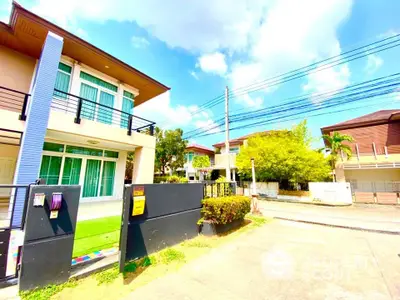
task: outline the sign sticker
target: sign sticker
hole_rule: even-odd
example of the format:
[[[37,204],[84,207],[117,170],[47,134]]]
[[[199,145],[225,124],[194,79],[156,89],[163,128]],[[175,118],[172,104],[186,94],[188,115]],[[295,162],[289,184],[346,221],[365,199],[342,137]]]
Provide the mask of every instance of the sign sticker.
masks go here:
[[[133,194],[134,198],[136,196],[144,196],[144,186],[134,186],[133,189]]]
[[[142,215],[144,212],[146,199],[145,196],[137,196],[133,197],[133,203],[132,216]]]

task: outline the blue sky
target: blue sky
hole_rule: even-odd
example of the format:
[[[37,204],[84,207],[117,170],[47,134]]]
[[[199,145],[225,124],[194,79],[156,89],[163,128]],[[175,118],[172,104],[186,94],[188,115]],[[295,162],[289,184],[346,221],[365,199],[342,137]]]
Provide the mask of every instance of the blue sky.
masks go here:
[[[74,33],[170,87],[171,91],[138,107],[134,113],[148,118],[167,128],[181,127],[186,131],[198,128],[213,128],[214,120],[223,114],[224,108],[222,103],[202,113],[192,115],[197,106],[224,93],[225,86],[234,89],[286,72],[400,32],[400,1],[392,0],[381,1],[347,0],[278,0],[274,1],[250,0],[246,1],[218,0],[189,1],[177,0],[162,1],[158,0],[139,1],[125,0],[19,0],[21,5]],[[399,47],[321,72],[309,75],[289,83],[281,84],[273,88],[243,95],[231,100],[230,111],[248,112],[280,103],[287,98],[307,93],[314,93],[343,88],[351,84],[399,72]],[[371,100],[361,109],[355,109],[340,113],[308,118],[308,123],[313,135],[318,138],[320,134],[320,127],[329,125],[381,109],[400,108],[400,96],[393,95],[382,99]],[[270,129],[289,128],[300,119],[230,132],[233,138],[252,132]],[[216,133],[206,137],[194,137],[192,141],[209,146],[224,139],[224,133]],[[6,0],[0,2],[0,20],[7,20],[12,2]],[[361,102],[352,106],[357,107],[363,106]]]

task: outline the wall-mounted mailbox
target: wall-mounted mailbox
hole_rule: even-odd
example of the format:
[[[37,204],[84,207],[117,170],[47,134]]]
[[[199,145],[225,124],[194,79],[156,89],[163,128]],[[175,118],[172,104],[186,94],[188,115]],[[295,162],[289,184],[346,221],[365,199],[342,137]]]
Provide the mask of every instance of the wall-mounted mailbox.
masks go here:
[[[58,217],[58,212],[61,208],[62,200],[62,193],[53,193],[52,196],[51,205],[50,210],[51,208],[50,215],[50,219],[54,219]]]
[[[45,198],[45,194],[43,193],[35,193],[34,196],[33,206],[36,207],[43,207],[44,205]]]

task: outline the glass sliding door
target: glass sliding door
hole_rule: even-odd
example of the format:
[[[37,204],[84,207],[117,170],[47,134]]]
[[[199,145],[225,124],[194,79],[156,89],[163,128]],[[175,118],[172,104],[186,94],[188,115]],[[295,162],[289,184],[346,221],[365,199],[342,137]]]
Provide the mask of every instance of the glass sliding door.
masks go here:
[[[103,105],[98,106],[98,111],[97,120],[100,122],[107,124],[111,124],[112,122],[113,114],[114,100],[114,96],[111,94],[107,93],[103,91],[100,91],[100,96],[99,103]],[[111,107],[107,108],[103,106]]]
[[[129,115],[133,114],[134,100],[134,96],[133,94],[126,91],[124,91],[123,96],[122,111],[126,113],[121,115],[121,128],[126,128],[128,127]]]
[[[104,161],[103,163],[103,167],[101,185],[100,196],[112,196],[113,194],[114,181],[115,173],[116,163],[112,161]]]
[[[101,160],[87,159],[84,183],[82,197],[96,197],[98,192],[99,182],[100,176],[100,172]]]
[[[85,101],[84,99],[82,106],[82,110],[81,114],[82,118],[88,119],[90,120],[94,120],[96,108],[97,97],[98,89],[84,83],[82,83],[81,86],[80,93],[80,97],[91,101],[93,102]]]
[[[61,184],[66,185],[75,185],[79,184],[80,174],[81,170],[82,160],[81,158],[74,158],[66,157],[64,162],[64,166],[63,171],[62,180]]]
[[[58,184],[61,166],[62,157],[54,156],[43,155],[41,165],[39,177],[46,180],[46,184],[51,185],[56,185]]]

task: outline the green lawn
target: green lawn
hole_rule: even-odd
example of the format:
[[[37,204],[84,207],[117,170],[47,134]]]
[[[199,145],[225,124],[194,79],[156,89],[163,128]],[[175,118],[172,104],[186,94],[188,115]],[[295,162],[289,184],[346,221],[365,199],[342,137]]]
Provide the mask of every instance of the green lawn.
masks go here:
[[[73,258],[77,257],[94,252],[95,251],[104,249],[111,248],[118,245],[120,232],[121,220],[121,216],[111,216],[113,217],[108,217],[90,220],[81,221],[77,222],[73,252]]]

